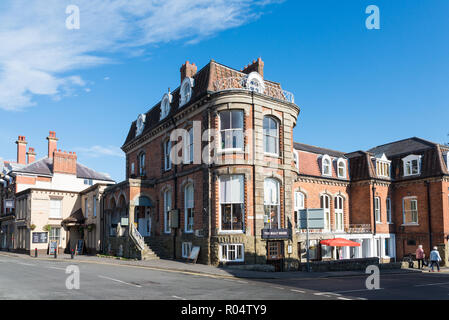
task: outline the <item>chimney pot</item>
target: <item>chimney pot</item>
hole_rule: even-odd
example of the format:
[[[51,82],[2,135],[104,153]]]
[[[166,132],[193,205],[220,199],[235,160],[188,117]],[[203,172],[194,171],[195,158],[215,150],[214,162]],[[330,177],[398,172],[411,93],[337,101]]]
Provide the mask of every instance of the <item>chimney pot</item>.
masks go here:
[[[191,65],[189,61],[186,61],[186,63],[182,65],[180,69],[181,77],[181,83],[187,77],[191,78],[195,75],[197,71],[197,67],[194,63],[192,64]]]

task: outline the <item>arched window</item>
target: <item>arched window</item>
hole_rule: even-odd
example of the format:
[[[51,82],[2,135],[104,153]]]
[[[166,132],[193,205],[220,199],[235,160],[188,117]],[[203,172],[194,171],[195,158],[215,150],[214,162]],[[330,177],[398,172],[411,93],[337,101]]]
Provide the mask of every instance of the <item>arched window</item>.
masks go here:
[[[295,192],[294,195],[294,204],[295,222],[299,229],[299,221],[300,215],[299,211],[305,209],[305,197],[304,193],[300,192]]]
[[[264,182],[264,228],[277,229],[281,228],[280,223],[280,185],[278,180],[271,178],[266,178]]]
[[[180,107],[190,101],[192,94],[192,89],[194,81],[192,78],[190,78],[186,77],[183,81],[181,85],[180,96]]]
[[[264,152],[271,154],[279,155],[279,125],[278,121],[274,118],[270,116],[265,116],[263,122],[263,126],[264,148]]]
[[[263,94],[265,90],[265,86],[264,81],[261,75],[257,72],[251,72],[247,77],[246,83],[246,87],[248,90]]]
[[[244,114],[242,110],[231,110],[229,111],[221,111],[219,115],[220,115],[220,122],[221,144],[221,149],[223,150],[228,149],[232,150],[234,149],[243,150],[243,132]]]
[[[329,231],[330,229],[330,198],[329,196],[324,194],[323,196],[322,194],[320,200],[321,208],[325,209],[324,210],[324,229],[325,231]]]
[[[170,111],[170,104],[172,100],[172,95],[169,93],[165,93],[161,101],[161,113],[160,120],[164,119],[169,113]]]
[[[322,175],[326,176],[330,176],[332,175],[331,164],[331,160],[329,156],[328,155],[324,155],[322,158]]]
[[[345,160],[340,158],[337,163],[338,171],[338,177],[341,178],[346,178],[346,165]]]
[[[185,212],[185,233],[189,233],[193,232],[194,222],[194,189],[192,184],[188,184],[185,188],[184,194]]]
[[[139,174],[140,176],[144,176],[146,175],[145,166],[145,153],[143,152],[141,153],[140,153],[138,157],[139,169]]]
[[[171,232],[170,227],[170,215],[169,213],[172,208],[172,206],[171,191],[165,191],[164,194],[164,231],[165,233],[169,233]]]
[[[335,198],[335,221],[336,231],[343,231],[344,229],[344,201],[343,197],[339,196],[338,196],[336,197]]]

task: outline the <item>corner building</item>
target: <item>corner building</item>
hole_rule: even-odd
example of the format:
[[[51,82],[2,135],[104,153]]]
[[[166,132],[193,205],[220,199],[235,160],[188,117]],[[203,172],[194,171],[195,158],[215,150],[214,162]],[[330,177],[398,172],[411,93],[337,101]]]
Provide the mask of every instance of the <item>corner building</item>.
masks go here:
[[[198,71],[196,65],[186,62],[181,68],[180,86],[171,92],[167,92],[157,104],[133,122],[122,149],[126,154],[126,181],[106,188],[104,213],[105,229],[104,240],[110,253],[149,259],[156,256],[164,258],[187,258],[193,246],[200,247],[198,262],[216,265],[229,263],[273,263],[280,269],[280,261],[289,254],[294,258],[292,227],[294,218],[292,191],[296,171],[293,153],[293,131],[300,109],[294,102],[292,94],[283,90],[280,84],[264,79],[264,63],[260,58],[239,71],[212,61]],[[263,229],[273,231],[264,234]]]

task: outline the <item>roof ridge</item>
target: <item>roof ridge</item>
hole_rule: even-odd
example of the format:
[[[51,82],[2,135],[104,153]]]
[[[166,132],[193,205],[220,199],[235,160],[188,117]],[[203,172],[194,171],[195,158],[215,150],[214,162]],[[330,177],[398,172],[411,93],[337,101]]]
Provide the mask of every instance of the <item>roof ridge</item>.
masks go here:
[[[313,145],[303,143],[299,142],[294,142],[294,144],[298,144],[302,145],[316,148],[320,149],[327,150],[334,152],[345,154],[348,154],[345,152],[336,150],[324,147],[321,147]]]

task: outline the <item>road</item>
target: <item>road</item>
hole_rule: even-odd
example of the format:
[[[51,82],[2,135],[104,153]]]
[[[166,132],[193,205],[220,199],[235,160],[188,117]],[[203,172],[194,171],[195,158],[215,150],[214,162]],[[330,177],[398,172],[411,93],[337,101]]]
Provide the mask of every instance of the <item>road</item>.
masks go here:
[[[211,299],[226,300],[342,300],[387,299],[449,299],[449,274],[427,273],[418,273],[395,275],[381,275],[381,290],[366,290],[365,285],[366,277],[359,276],[338,278],[312,279],[253,280],[154,270],[136,266],[99,264],[73,261],[29,259],[0,255],[0,299],[60,299],[64,300],[81,299],[95,300],[114,299],[130,299],[185,300],[207,300]],[[66,268],[72,264],[79,268],[80,289],[68,289],[65,282],[73,274],[66,274]]]

